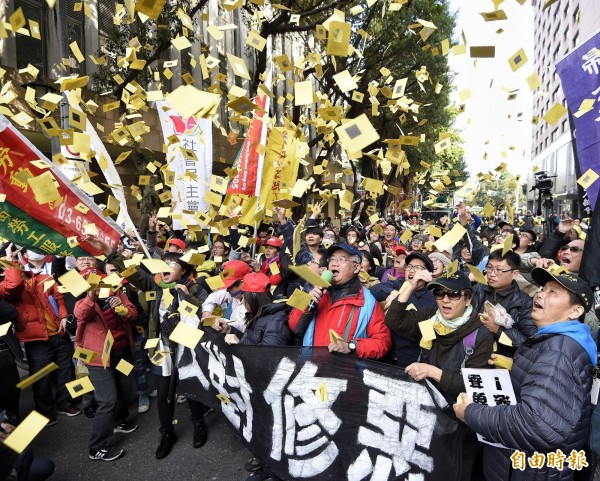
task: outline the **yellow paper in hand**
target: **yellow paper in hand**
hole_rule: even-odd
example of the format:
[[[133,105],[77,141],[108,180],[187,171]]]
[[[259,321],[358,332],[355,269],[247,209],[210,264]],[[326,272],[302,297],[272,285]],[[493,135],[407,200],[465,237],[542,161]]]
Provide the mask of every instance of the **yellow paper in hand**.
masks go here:
[[[82,395],[95,390],[88,375],[65,384],[65,386],[69,392],[72,398],[76,398]]]
[[[499,342],[504,345],[512,347],[513,345],[512,340],[507,336],[505,332],[502,332],[499,338]]]
[[[487,279],[483,274],[476,266],[468,264],[466,264],[466,266],[473,275],[475,281],[482,284],[486,285],[488,284]]]
[[[311,302],[312,298],[309,294],[299,289],[295,289],[295,290],[286,303],[291,306],[302,311],[304,311]]]
[[[418,325],[422,335],[422,341],[431,341],[436,338],[436,334],[432,323],[430,319],[419,322]]]
[[[179,322],[175,328],[172,332],[170,336],[170,340],[189,348],[193,350],[201,340],[204,334],[204,332],[183,322]]]
[[[4,445],[12,449],[18,453],[21,453],[33,440],[46,425],[50,420],[36,411],[32,411],[8,436],[4,441]]]
[[[342,338],[335,330],[331,329],[329,329],[330,341],[333,344],[335,344],[338,340],[342,340]]]
[[[7,322],[7,323],[0,325],[0,337],[5,336],[8,332],[12,324],[11,322]]]

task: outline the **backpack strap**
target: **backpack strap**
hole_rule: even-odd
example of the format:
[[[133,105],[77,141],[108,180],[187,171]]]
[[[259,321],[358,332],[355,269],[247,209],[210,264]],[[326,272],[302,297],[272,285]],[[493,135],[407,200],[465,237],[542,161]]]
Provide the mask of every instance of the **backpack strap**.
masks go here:
[[[465,368],[466,363],[468,359],[473,353],[477,335],[479,331],[479,328],[463,338],[463,345],[465,352],[465,357],[461,365],[461,368]]]

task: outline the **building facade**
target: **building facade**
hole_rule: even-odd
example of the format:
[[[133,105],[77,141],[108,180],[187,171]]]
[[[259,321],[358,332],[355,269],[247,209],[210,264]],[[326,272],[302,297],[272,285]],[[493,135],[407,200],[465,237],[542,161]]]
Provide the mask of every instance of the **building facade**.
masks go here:
[[[557,103],[566,104],[558,75],[555,71],[555,64],[580,44],[581,39],[580,0],[568,0],[555,3],[544,10],[545,0],[534,0],[534,69],[541,79],[541,85],[536,92],[533,103],[533,116],[539,120],[532,125],[532,161],[528,174],[528,185],[527,208],[534,211],[538,208],[538,191],[530,192],[536,181],[535,172],[545,171],[553,182],[554,205],[553,210],[559,213],[577,213],[577,189],[571,129],[568,116],[564,116],[553,127],[541,118]]]

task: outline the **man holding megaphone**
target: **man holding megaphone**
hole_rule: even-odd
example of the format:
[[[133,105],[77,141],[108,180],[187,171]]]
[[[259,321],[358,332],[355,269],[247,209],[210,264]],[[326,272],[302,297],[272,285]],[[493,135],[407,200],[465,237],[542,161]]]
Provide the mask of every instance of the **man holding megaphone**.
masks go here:
[[[346,244],[332,245],[327,251],[328,270],[323,272],[322,277],[332,284],[329,288],[314,287],[309,293],[313,300],[304,311],[293,309],[289,319],[289,327],[298,336],[302,338],[304,346],[327,346],[331,352],[335,351],[373,359],[382,358],[391,347],[391,334],[384,322],[384,312],[369,290],[363,287],[358,276],[361,268],[362,255],[358,248]]]

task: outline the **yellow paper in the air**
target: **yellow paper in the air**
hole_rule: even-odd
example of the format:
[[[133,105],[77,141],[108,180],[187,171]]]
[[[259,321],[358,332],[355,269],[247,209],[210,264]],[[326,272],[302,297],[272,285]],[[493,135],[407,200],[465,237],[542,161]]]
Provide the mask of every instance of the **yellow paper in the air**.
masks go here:
[[[335,130],[341,143],[349,154],[353,154],[357,153],[378,140],[380,137],[368,118],[366,114],[362,114],[356,118],[349,121],[343,121],[341,126],[337,127]]]
[[[502,255],[503,257],[507,254],[506,253],[512,250],[513,240],[513,234],[511,234],[504,240],[502,249]]]
[[[560,119],[560,118],[566,114],[567,110],[561,103],[557,103],[542,117],[546,122],[552,126],[554,126]]]
[[[468,264],[466,264],[466,266],[473,275],[475,281],[482,284],[487,285],[487,279],[483,274],[476,266]]]
[[[313,86],[311,81],[304,81],[300,82],[294,82],[294,105],[296,106],[311,105],[315,100]]]
[[[454,226],[451,231],[448,232],[435,242],[434,245],[438,251],[442,251],[451,250],[452,247],[462,239],[466,232],[466,229],[461,225],[457,223]]]
[[[328,403],[329,401],[326,385],[324,381],[321,381],[316,391],[317,396],[320,400],[320,401],[324,403]]]
[[[435,237],[436,238],[441,238],[443,235],[441,228],[434,226],[430,226],[429,229],[429,234]]]
[[[85,363],[87,363],[91,362],[97,357],[98,353],[81,347],[77,346],[74,353],[72,357],[75,359],[79,359]]]
[[[199,307],[194,305],[189,302],[185,301],[181,301],[181,302],[178,308],[178,312],[183,316],[191,317],[195,316],[199,308]]]
[[[204,334],[204,332],[192,326],[188,325],[183,322],[179,322],[175,328],[172,332],[170,336],[170,340],[189,348],[193,350],[201,340]]]
[[[65,386],[72,398],[76,398],[82,395],[95,390],[88,375],[70,382],[66,383]]]
[[[144,349],[153,349],[157,347],[159,342],[159,338],[153,338],[147,340],[144,346]]]
[[[81,276],[77,270],[73,269],[58,278],[59,283],[69,292],[75,297],[78,297],[85,292],[91,288],[91,285]]]
[[[154,365],[159,366],[165,361],[166,357],[166,356],[170,353],[161,351],[157,351],[152,357],[150,360]]]
[[[322,287],[326,288],[332,286],[329,282],[323,279],[313,271],[306,265],[302,265],[300,266],[290,266],[290,270],[303,279],[307,281],[314,286]]]
[[[432,323],[430,319],[418,322],[419,329],[421,333],[423,341],[431,341],[436,338],[436,334]]]
[[[207,284],[211,289],[213,291],[224,288],[225,286],[223,279],[221,276],[213,276],[215,277],[210,277],[205,279],[205,280]]]
[[[580,105],[579,109],[573,115],[577,118],[578,118],[593,110],[594,105],[595,103],[595,99],[584,99]]]
[[[594,170],[590,168],[577,180],[577,183],[583,187],[585,189],[589,188],[598,178],[599,176]]]
[[[36,202],[43,204],[56,201],[62,198],[54,182],[54,177],[48,170],[39,176],[28,178],[27,182],[33,191]]]
[[[512,340],[507,336],[505,332],[501,332],[499,339],[499,342],[504,345],[512,347],[513,345]]]
[[[102,363],[105,370],[108,365],[110,358],[110,354],[114,343],[114,339],[110,330],[108,330],[104,341],[104,345],[102,355]]]
[[[117,363],[116,370],[117,370],[125,375],[125,376],[129,376],[134,367],[133,365],[124,359],[121,359],[118,364]]]
[[[171,268],[161,259],[143,259],[142,264],[153,274],[157,274],[165,272],[173,272]]]
[[[302,311],[304,311],[311,302],[312,298],[309,294],[305,292],[300,289],[296,289],[286,302],[289,305]]]
[[[33,384],[47,375],[58,368],[58,364],[52,362],[47,365],[38,371],[19,382],[16,386],[19,389],[25,389],[29,387]]]
[[[12,449],[18,453],[21,453],[33,440],[46,425],[50,420],[36,411],[32,411],[8,436],[4,441],[3,444]]]

